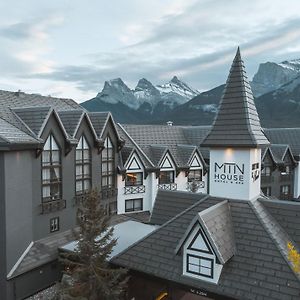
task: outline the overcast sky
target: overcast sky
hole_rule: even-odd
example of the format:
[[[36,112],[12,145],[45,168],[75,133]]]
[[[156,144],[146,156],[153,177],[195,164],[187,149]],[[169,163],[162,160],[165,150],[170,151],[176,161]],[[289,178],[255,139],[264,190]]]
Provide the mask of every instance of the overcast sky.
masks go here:
[[[53,0],[49,1],[35,0],[0,0],[0,89],[11,90],[21,90],[26,92],[72,98],[79,102],[94,97],[102,88],[105,80],[120,77],[133,89],[139,79],[144,77],[156,84],[167,82],[175,75],[193,87],[203,91],[224,83],[237,47],[239,44],[249,77],[252,78],[261,62],[272,61],[278,62],[289,59],[300,58],[300,0],[294,0],[197,0],[86,0]]]

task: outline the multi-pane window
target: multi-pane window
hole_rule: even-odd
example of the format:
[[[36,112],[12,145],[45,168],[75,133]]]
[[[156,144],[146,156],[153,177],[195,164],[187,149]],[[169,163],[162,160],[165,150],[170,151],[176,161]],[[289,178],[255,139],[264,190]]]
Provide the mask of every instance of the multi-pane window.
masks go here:
[[[283,175],[287,175],[291,173],[291,169],[289,165],[287,165],[286,167],[285,165],[283,172],[280,173]]]
[[[163,184],[174,183],[174,171],[161,171],[159,175],[159,184]]]
[[[188,176],[188,182],[198,181],[202,181],[202,170],[200,169],[196,170],[190,170]]]
[[[76,194],[82,194],[86,192],[90,189],[91,185],[91,159],[90,148],[84,136],[83,135],[80,139],[78,144],[76,148]]]
[[[59,231],[59,217],[55,217],[55,218],[50,219],[50,232],[54,232]]]
[[[135,199],[125,200],[125,212],[139,211],[143,210],[143,199],[141,198],[137,199]]]
[[[42,154],[42,198],[43,202],[57,200],[61,199],[62,194],[61,193],[62,188],[61,187],[61,152],[55,139],[51,133],[45,143]]]
[[[213,260],[211,259],[199,256],[187,254],[187,272],[190,273],[203,276],[212,278],[213,276]]]
[[[128,173],[126,174],[125,183],[126,186],[133,186],[142,185],[143,183],[143,173],[141,172],[137,172],[139,173]]]
[[[262,187],[262,192],[263,192],[265,196],[271,196],[271,187],[270,186],[268,187]]]
[[[114,187],[115,183],[114,182],[114,150],[113,145],[110,138],[108,136],[105,140],[104,147],[105,147],[102,152],[102,188],[110,188]]]
[[[262,169],[261,174],[261,175],[266,176],[271,176],[271,167],[270,166],[266,166]]]
[[[281,195],[289,195],[290,193],[290,186],[288,185],[284,185],[280,187]]]

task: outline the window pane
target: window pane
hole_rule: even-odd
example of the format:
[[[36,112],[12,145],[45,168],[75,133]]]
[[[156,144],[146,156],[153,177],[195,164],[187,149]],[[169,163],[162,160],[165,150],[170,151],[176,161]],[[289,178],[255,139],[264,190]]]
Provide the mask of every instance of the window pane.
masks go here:
[[[54,150],[59,150],[58,143],[57,145],[56,141],[52,135],[51,137],[51,143],[52,141],[51,149]]]
[[[132,211],[133,209],[133,200],[126,200],[125,203],[125,210],[128,211]]]
[[[43,151],[42,156],[42,164],[45,165],[49,165],[50,163],[50,153],[52,152],[48,151]]]
[[[50,186],[43,186],[42,190],[43,194],[43,196],[44,198],[49,197],[50,197]]]
[[[81,191],[82,191],[82,181],[76,181],[76,192]]]
[[[60,162],[60,155],[59,151],[55,151],[57,150],[53,151],[52,152],[52,163],[55,164],[59,164]]]
[[[85,138],[83,136],[83,149],[89,149],[89,146]]]
[[[50,178],[50,170],[49,168],[47,169],[43,169],[42,172],[42,178],[43,182],[49,182]]]
[[[80,150],[76,150],[76,161],[81,161],[82,159],[82,151]]]
[[[207,260],[201,259],[201,266],[204,267],[211,268],[211,263],[213,263],[209,260]]]
[[[89,176],[90,174],[90,165],[86,165],[88,164],[84,165],[83,170],[84,175]]]
[[[89,161],[90,159],[90,152],[87,148],[87,150],[83,150],[83,160],[85,161]]]
[[[200,269],[200,273],[204,275],[210,276],[211,274],[211,268],[207,268],[201,267]]]
[[[90,188],[90,180],[84,180],[84,190],[89,190]]]

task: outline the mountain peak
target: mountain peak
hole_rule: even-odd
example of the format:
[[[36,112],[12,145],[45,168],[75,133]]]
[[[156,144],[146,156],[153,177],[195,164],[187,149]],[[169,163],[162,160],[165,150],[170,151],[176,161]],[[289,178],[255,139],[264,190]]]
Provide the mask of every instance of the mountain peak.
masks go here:
[[[172,82],[176,84],[181,82],[176,75],[174,76],[173,77],[170,82]]]

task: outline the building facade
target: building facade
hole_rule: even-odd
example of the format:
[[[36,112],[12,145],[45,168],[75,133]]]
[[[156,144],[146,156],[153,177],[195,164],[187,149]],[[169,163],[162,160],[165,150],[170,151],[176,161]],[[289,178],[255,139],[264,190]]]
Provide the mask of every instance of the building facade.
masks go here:
[[[47,287],[58,279],[60,271],[57,265],[57,246],[72,238],[71,231],[76,225],[76,213],[78,205],[90,188],[97,188],[100,192],[100,201],[109,213],[116,213],[117,207],[117,181],[116,170],[118,163],[118,154],[124,142],[119,136],[112,116],[108,113],[88,113],[72,100],[55,98],[0,91],[0,152],[1,234],[0,255],[1,253],[0,289],[1,299],[22,299],[40,289]]]

